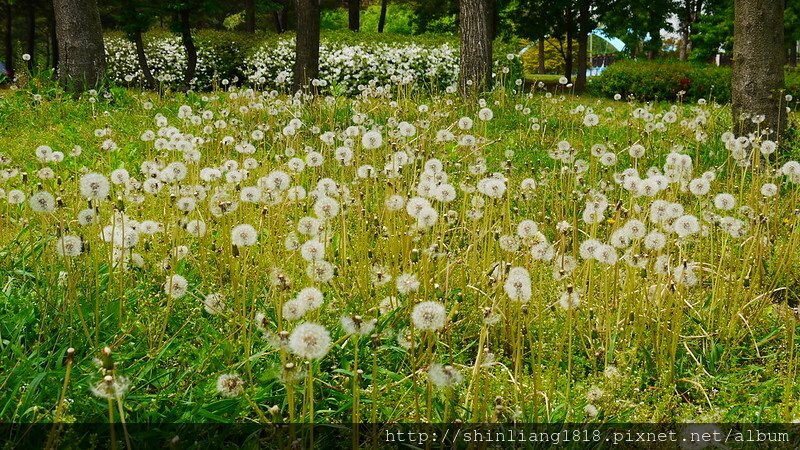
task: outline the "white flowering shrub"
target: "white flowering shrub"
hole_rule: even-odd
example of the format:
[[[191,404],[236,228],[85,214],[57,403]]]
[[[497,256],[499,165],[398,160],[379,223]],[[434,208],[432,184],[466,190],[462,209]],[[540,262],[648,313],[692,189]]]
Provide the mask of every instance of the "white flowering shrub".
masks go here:
[[[362,92],[367,88],[381,88],[376,92],[385,92],[388,86],[411,85],[431,90],[442,90],[457,83],[459,60],[457,47],[450,43],[423,39],[419,42],[386,43],[367,39],[353,43],[340,35],[323,41],[320,48],[320,75],[315,84],[320,91],[354,95]],[[260,88],[286,90],[292,85],[295,41],[291,38],[262,42],[253,52],[247,47],[251,44],[232,34],[204,32],[195,37],[198,54],[197,72],[191,84],[194,89],[207,90],[215,85],[244,81]],[[150,68],[156,80],[166,86],[177,87],[183,85],[187,62],[186,54],[179,36],[161,35],[145,40],[145,50]],[[109,75],[117,84],[138,85],[145,81],[137,59],[135,45],[124,37],[111,35],[106,38],[106,53]],[[522,79],[521,63],[515,54],[498,51],[502,56],[495,60],[496,73],[507,81]]]
[[[244,50],[231,41],[217,43],[211,40],[198,37],[196,42],[197,52],[197,64],[195,77],[191,81],[192,88],[201,90],[208,89],[225,79],[229,80],[237,76],[237,69],[244,56]],[[167,86],[176,87],[183,84],[187,65],[187,56],[180,36],[162,36],[145,41],[145,52],[150,69],[156,81]],[[134,44],[124,37],[111,36],[105,38],[105,48],[107,64],[107,73],[113,81],[122,84],[140,84],[144,82],[144,75],[139,65]]]
[[[386,44],[345,45],[327,42],[320,46],[320,78],[323,82],[321,87],[328,87],[332,90],[354,94],[364,90],[366,86],[381,86],[389,84],[405,84],[416,83],[438,88],[442,88],[454,83],[458,73],[458,59],[455,49],[448,44],[433,46],[426,46],[415,44],[407,44],[399,46]],[[244,62],[244,74],[251,83],[281,88],[292,84],[292,66],[295,54],[293,38],[279,41],[276,45],[264,45]]]

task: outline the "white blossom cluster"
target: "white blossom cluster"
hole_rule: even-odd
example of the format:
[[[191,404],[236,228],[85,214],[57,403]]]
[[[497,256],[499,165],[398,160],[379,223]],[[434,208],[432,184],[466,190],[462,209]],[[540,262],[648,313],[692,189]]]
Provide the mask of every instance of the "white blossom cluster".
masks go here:
[[[148,65],[156,81],[164,85],[175,87],[183,84],[187,65],[187,55],[179,36],[172,36],[145,41],[145,49]],[[135,45],[130,41],[121,37],[106,37],[105,42],[107,73],[115,82],[123,84],[142,84],[145,79],[137,58]],[[197,64],[195,76],[191,81],[192,87],[196,89],[207,89],[231,75],[223,68],[222,57],[211,48],[201,45],[197,45]],[[230,50],[239,53],[235,47]]]
[[[396,44],[382,43],[368,43],[353,45],[331,41],[323,41],[320,48],[319,77],[311,82],[319,92],[352,95],[366,92],[374,96],[386,93],[393,86],[411,86],[440,91],[453,89],[458,77],[459,65],[458,50],[447,42],[439,45],[411,43]],[[196,42],[198,57],[196,72],[190,84],[193,89],[202,90],[239,83],[240,79],[259,89],[274,89],[285,91],[292,86],[295,55],[295,38],[288,38],[263,44],[250,54],[232,42],[223,48],[200,41]],[[183,87],[187,64],[186,52],[179,36],[165,36],[145,40],[145,49],[148,65],[156,81],[164,87]],[[105,46],[108,74],[114,82],[126,85],[141,85],[146,80],[138,61],[135,45],[124,37],[106,36]],[[518,71],[520,64],[515,54],[511,53],[495,62],[496,68],[505,74]]]
[[[320,47],[320,62],[319,87],[342,93],[356,94],[370,87],[416,83],[441,88],[452,85],[458,77],[458,58],[456,50],[448,44],[430,47],[417,44],[406,44],[399,46],[384,44],[346,45],[330,43],[323,43]],[[295,54],[295,39],[284,39],[273,45],[264,45],[244,62],[243,73],[251,83],[261,86],[280,88],[290,86],[292,82],[292,73]]]

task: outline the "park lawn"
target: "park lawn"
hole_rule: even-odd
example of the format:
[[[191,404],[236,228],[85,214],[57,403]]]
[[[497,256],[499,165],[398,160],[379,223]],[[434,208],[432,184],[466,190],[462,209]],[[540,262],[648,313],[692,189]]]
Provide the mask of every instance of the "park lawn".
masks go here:
[[[336,330],[330,354],[314,366],[316,422],[350,421],[354,401],[352,348],[360,348],[365,378],[359,390],[363,419],[383,421],[519,421],[681,422],[784,422],[800,416],[800,391],[796,383],[797,322],[766,294],[773,283],[757,274],[745,282],[741,258],[752,257],[748,246],[713,231],[714,241],[701,241],[690,250],[705,264],[714,264],[699,288],[677,288],[679,303],[653,307],[638,283],[669,283],[660,278],[586,264],[574,276],[595,285],[572,316],[559,309],[556,298],[563,286],[551,279],[551,268],[532,269],[536,286],[521,358],[515,357],[517,337],[523,340],[516,303],[505,306],[503,323],[484,341],[496,358],[485,366],[474,363],[483,331],[482,308],[506,298],[501,286],[488,279],[496,258],[535,268],[527,255],[497,256],[495,234],[512,233],[517,219],[534,218],[552,237],[557,219],[579,220],[580,209],[573,200],[612,174],[593,162],[584,179],[577,179],[549,154],[566,140],[584,161],[591,161],[590,147],[602,143],[618,155],[621,168],[634,163],[625,150],[635,142],[648,149],[640,169],[661,165],[676,144],[694,158],[697,173],[714,168],[720,184],[778,224],[762,232],[774,242],[760,261],[780,275],[773,282],[796,290],[800,279],[796,207],[796,186],[769,207],[754,193],[765,179],[735,172],[720,137],[730,126],[728,106],[674,105],[679,117],[689,121],[702,111],[707,139],[698,143],[694,130],[673,125],[666,134],[649,133],[633,113],[639,110],[662,116],[673,107],[666,103],[647,105],[556,93],[525,95],[500,89],[486,99],[494,117],[489,121],[475,120],[473,131],[490,172],[507,173],[515,188],[525,176],[538,180],[535,204],[519,199],[488,204],[485,220],[457,227],[455,238],[431,242],[451,247],[463,265],[448,291],[442,277],[452,267],[423,256],[420,264],[398,261],[396,269],[418,270],[423,287],[415,300],[441,300],[450,305],[449,327],[425,354],[455,365],[468,379],[463,392],[429,390],[423,369],[389,333],[408,312],[402,308],[380,318],[375,349],[366,338],[355,341]],[[270,244],[260,255],[231,256],[226,227],[215,233],[213,249],[208,241],[190,242],[191,256],[170,266],[192,282],[191,294],[164,310],[163,277],[155,259],[145,270],[113,271],[105,261],[63,262],[52,255],[56,235],[49,221],[4,203],[0,209],[0,317],[0,388],[8,394],[0,402],[1,422],[52,422],[65,377],[64,350],[74,346],[77,357],[66,392],[69,406],[59,419],[98,423],[108,416],[108,402],[89,393],[100,377],[93,360],[107,344],[131,388],[123,400],[128,422],[224,421],[258,420],[257,409],[278,405],[284,420],[289,420],[282,350],[270,348],[250,326],[251,314],[214,315],[203,311],[202,294],[223,289],[233,305],[256,303],[267,310],[276,295],[267,284],[270,265],[290,261],[279,248],[287,229],[282,218],[270,217],[263,233]],[[461,116],[475,117],[480,107],[452,96],[434,97],[400,90],[396,106],[380,99],[320,98],[287,114],[239,109],[252,101],[244,91],[163,95],[113,87],[106,95],[69,97],[50,86],[0,92],[0,150],[27,174],[26,190],[72,188],[87,171],[107,173],[122,166],[134,175],[144,160],[170,158],[139,138],[145,129],[157,129],[153,117],[161,113],[174,125],[202,136],[201,130],[176,118],[181,105],[240,118],[232,131],[213,130],[203,163],[243,157],[217,143],[225,133],[247,137],[246,131],[280,129],[292,114],[308,125],[341,132],[356,111],[365,111],[376,124],[386,124],[393,117],[416,122],[422,136],[421,119],[458,132],[453,123]],[[325,290],[333,312],[315,316],[335,331],[340,311],[373,315],[386,291],[362,286],[360,277],[369,272],[374,237],[369,217],[342,224],[331,245],[348,280],[334,281]],[[435,144],[429,133],[408,144],[426,158],[437,157],[462,180],[472,179],[461,173],[471,155],[456,146]],[[284,165],[285,147],[322,146],[313,133],[289,138],[276,133],[260,143],[258,158],[264,169]],[[57,167],[57,179],[33,180],[43,165],[33,155],[42,144],[68,155]],[[221,397],[215,388],[219,374],[239,372],[246,379],[247,399]],[[178,220],[166,194],[154,206],[126,208],[129,214],[166,221]],[[395,253],[414,258],[422,244],[410,240],[374,253],[391,262]],[[610,232],[624,210],[634,211],[637,200],[624,195],[612,215],[598,226]],[[365,191],[364,209],[379,215],[383,180]],[[174,234],[147,242],[153,251],[167,252],[184,238]],[[670,328],[659,308],[680,318],[683,329]],[[342,182],[355,178],[349,169],[334,169],[331,176]],[[596,127],[582,124],[589,108],[602,118]],[[699,215],[705,205],[677,194]],[[81,201],[74,192],[62,191],[72,209]],[[798,158],[797,144],[792,144],[780,159]],[[400,237],[403,229],[394,218],[385,225]],[[419,105],[448,114],[426,118]],[[310,185],[328,172],[316,172],[301,180]],[[240,220],[258,221],[261,211],[248,211]],[[100,148],[107,138],[119,147],[111,152]],[[208,219],[216,226],[236,224],[227,219]],[[400,149],[401,138],[393,137],[392,152]],[[364,154],[380,160],[386,150]],[[345,250],[353,259],[355,267],[346,266]],[[76,145],[81,147],[80,156],[68,156]],[[64,232],[78,227],[70,218]],[[62,271],[68,282],[58,285]]]

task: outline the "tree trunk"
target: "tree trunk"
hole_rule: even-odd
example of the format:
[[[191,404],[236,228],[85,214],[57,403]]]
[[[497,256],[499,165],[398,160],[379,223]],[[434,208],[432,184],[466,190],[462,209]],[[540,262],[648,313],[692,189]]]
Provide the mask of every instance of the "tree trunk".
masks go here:
[[[95,0],[54,0],[54,10],[59,51],[59,78],[64,86],[69,90],[81,91],[98,85],[102,80],[106,66],[102,31],[99,12]]]
[[[54,12],[51,4],[51,8],[49,9],[47,19],[48,23],[49,33],[51,52],[51,67],[53,70],[53,76],[57,76],[59,57],[58,46],[58,42],[56,28],[56,22]]]
[[[256,29],[256,13],[255,0],[245,0],[245,31],[248,33],[255,33]]]
[[[145,49],[141,30],[136,30],[133,35],[133,40],[136,48],[137,58],[141,70],[142,70],[145,80],[146,85],[151,89],[156,89],[157,84],[149,66],[145,52]]]
[[[6,2],[5,13],[5,31],[4,35],[5,39],[4,45],[5,55],[4,62],[6,69],[6,74],[9,80],[13,80],[15,75],[14,66],[13,30],[13,12],[10,2]]]
[[[792,41],[790,44],[789,52],[788,63],[791,67],[797,67],[798,62],[797,41]]]
[[[661,37],[660,30],[658,27],[654,27],[649,31],[650,39],[648,46],[649,48],[647,54],[647,58],[650,60],[656,59],[659,55],[663,41]]]
[[[294,66],[293,88],[295,92],[309,85],[311,81],[319,76],[320,18],[320,8],[318,0],[296,0],[296,58]]]
[[[489,27],[490,18],[489,11],[491,0],[459,0],[460,42],[460,49],[461,59],[460,63],[459,84],[462,95],[467,96],[476,94],[491,88],[492,74],[492,44]]]
[[[28,70],[32,73],[35,67],[36,41],[36,2],[33,0],[29,0],[26,15],[27,28],[26,33],[26,53],[31,57],[27,62]]]
[[[680,27],[681,41],[679,47],[679,60],[686,61],[691,53],[692,45],[691,38],[693,25],[698,20],[703,9],[703,0],[682,0],[680,23]]]
[[[679,57],[680,61],[687,61],[691,46],[690,42],[691,22],[692,11],[693,9],[692,0],[683,0],[681,7],[681,12],[679,13],[680,19],[680,32]]]
[[[497,0],[488,0],[489,16],[488,26],[489,28],[489,36],[490,40],[494,41],[497,36],[498,31],[499,19],[499,13],[497,5]]]
[[[187,54],[187,66],[184,81],[184,86],[186,90],[191,89],[193,81],[195,77],[197,64],[197,51],[191,32],[191,28],[189,18],[189,9],[183,9],[179,11],[179,20],[182,42]]]
[[[565,60],[565,76],[568,80],[572,81],[573,64],[573,46],[574,26],[574,22],[572,12],[568,10],[567,17],[566,49]]]
[[[538,74],[544,74],[546,70],[545,61],[545,38],[541,38],[538,42]]]
[[[378,23],[378,32],[383,33],[384,31],[388,6],[388,0],[381,0],[381,6],[379,18]]]
[[[577,64],[577,72],[575,80],[575,88],[577,92],[583,92],[585,89],[587,80],[588,60],[588,48],[589,34],[579,30],[578,41]]]
[[[359,31],[360,27],[360,0],[348,0],[348,26],[351,31]]]
[[[785,130],[787,121],[781,91],[784,87],[784,72],[783,68],[785,55],[784,48],[784,0],[734,0],[734,36],[732,95],[734,130],[740,135],[767,128],[771,130],[770,139],[778,139]],[[762,114],[766,119],[760,124],[754,124],[750,118]]]
[[[689,40],[688,25],[686,24],[681,24],[680,31],[679,54],[679,61],[686,61],[688,57],[688,38]]]
[[[288,31],[288,9],[287,4],[280,0],[281,7],[279,10],[274,12],[276,32],[280,34]]]
[[[578,31],[578,56],[577,73],[575,85],[576,92],[582,92],[586,89],[587,74],[588,48],[591,24],[590,15],[591,0],[582,0],[580,4]]]

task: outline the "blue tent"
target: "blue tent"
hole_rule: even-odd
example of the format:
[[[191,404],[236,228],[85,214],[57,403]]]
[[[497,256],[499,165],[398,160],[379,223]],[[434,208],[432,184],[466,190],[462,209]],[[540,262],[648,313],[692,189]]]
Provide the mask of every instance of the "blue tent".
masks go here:
[[[6,67],[5,66],[1,60],[0,63],[0,75],[6,75],[7,73]]]

